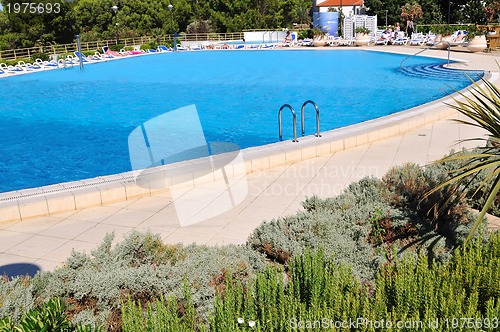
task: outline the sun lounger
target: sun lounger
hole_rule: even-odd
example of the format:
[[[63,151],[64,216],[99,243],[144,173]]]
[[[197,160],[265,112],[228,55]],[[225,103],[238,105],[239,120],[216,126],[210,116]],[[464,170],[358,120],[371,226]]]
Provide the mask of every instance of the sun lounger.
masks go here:
[[[111,55],[115,57],[125,56],[128,54],[122,54],[116,51],[113,51],[109,49],[108,48],[105,52],[105,54]]]
[[[308,38],[307,38],[303,39],[304,40],[298,42],[298,46],[313,46],[313,40]]]
[[[409,38],[407,37],[399,37],[397,38],[392,40],[392,45],[407,45]]]
[[[115,57],[111,54],[105,53],[101,54],[100,52],[96,51],[94,54],[94,56],[102,59],[107,59],[105,58],[110,59]]]
[[[463,30],[458,30],[451,35],[450,46],[466,46],[468,43],[467,39],[466,41],[466,36],[467,32]]]
[[[274,44],[263,44],[262,46],[261,44],[261,49],[272,49],[276,48],[276,45]]]
[[[43,68],[39,65],[35,63],[26,63],[23,61],[18,61],[18,65],[24,70],[26,71],[30,71],[42,69]]]
[[[127,51],[129,54],[134,55],[139,55],[144,54],[140,51],[136,50],[131,50]]]
[[[427,41],[427,38],[421,33],[413,33],[409,42],[410,47],[411,46],[415,46],[416,45],[420,46],[424,45]]]
[[[91,62],[91,59],[86,57],[83,53],[81,54],[77,51],[75,51],[74,54],[76,58],[75,60],[78,61],[82,61],[83,63],[90,62]],[[69,58],[69,55],[68,56]],[[73,62],[73,59],[72,60]]]
[[[18,65],[13,66],[11,65],[7,65],[4,63],[0,63],[0,69],[4,71],[5,72],[12,74],[16,74],[24,72],[25,70]]]
[[[353,45],[354,41],[354,38],[348,38],[336,37],[326,42],[328,43],[332,46],[349,46]]]
[[[159,45],[157,48],[157,52],[168,52],[172,51],[172,50],[168,48],[164,45]]]
[[[189,47],[190,50],[202,50],[202,47],[198,44],[191,44]]]
[[[56,61],[52,60],[48,61],[44,61],[38,58],[36,58],[34,63],[37,64],[43,68],[56,68],[58,67],[58,63]],[[62,60],[61,58],[60,60]]]

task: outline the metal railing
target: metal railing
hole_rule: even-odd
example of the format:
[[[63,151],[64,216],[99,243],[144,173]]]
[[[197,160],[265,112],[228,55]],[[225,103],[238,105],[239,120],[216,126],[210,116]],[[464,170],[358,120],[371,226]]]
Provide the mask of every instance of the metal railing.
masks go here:
[[[301,133],[303,137],[305,134],[305,116],[304,112],[306,104],[311,104],[314,106],[316,113],[316,137],[321,137],[320,130],[320,113],[319,108],[315,102],[311,100],[308,100],[303,103],[301,110]]]
[[[427,47],[411,55],[410,55],[401,61],[400,65],[400,69],[401,69],[404,62],[409,59],[429,49],[433,48],[433,46],[429,46],[431,47]],[[450,42],[446,41],[441,41],[442,43],[446,43],[448,44],[447,48],[448,54],[447,64],[449,67],[450,59],[450,52],[451,46]]]
[[[66,44],[51,44],[27,48],[6,50],[0,51],[0,60],[8,60],[22,58],[31,58],[36,54],[44,53],[50,55],[69,53],[77,51],[76,40],[74,43]],[[117,39],[81,42],[81,47],[83,51],[94,50],[101,50],[102,46],[121,45],[128,47],[145,44],[151,42],[155,42],[160,45],[173,41],[173,35],[168,35],[160,36],[146,36],[127,38],[121,38]],[[214,33],[192,34],[180,34],[179,37],[182,41],[207,41],[218,42],[230,40],[241,40],[244,35],[243,31],[233,33]]]
[[[285,108],[289,108],[292,114],[293,118],[293,142],[298,142],[297,138],[296,127],[296,113],[293,108],[293,107],[288,104],[283,104],[279,110],[278,115],[279,135],[279,140],[281,141],[283,140],[282,129],[282,110]]]

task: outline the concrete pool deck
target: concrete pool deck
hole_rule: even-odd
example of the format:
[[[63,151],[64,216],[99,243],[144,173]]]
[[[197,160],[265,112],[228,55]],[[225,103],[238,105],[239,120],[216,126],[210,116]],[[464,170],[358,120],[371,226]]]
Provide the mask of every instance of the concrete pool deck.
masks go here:
[[[366,133],[350,137],[347,130],[342,141],[342,147],[333,148],[333,142],[328,144],[328,151],[320,152],[322,144],[315,146],[314,153],[309,153],[302,149],[296,158],[293,153],[284,154],[284,162],[276,166],[271,157],[254,159],[245,176],[247,191],[241,203],[215,217],[212,201],[220,192],[215,183],[205,182],[179,188],[174,195],[170,190],[143,196],[131,197],[118,202],[39,217],[0,222],[0,274],[6,273],[10,275],[30,273],[37,269],[50,270],[62,264],[73,250],[89,252],[101,242],[106,233],[115,231],[115,242],[122,240],[132,230],[157,232],[166,243],[194,243],[216,245],[245,243],[248,236],[262,221],[294,213],[301,208],[300,202],[313,194],[324,197],[338,194],[350,183],[368,175],[380,177],[391,167],[407,162],[414,162],[423,165],[440,158],[452,149],[475,146],[474,142],[455,144],[458,140],[480,136],[484,134],[480,129],[455,123],[448,119],[459,117],[439,102],[439,116],[414,118],[398,119],[398,131],[391,132],[387,127],[384,135],[379,129],[377,135]],[[451,57],[469,62],[453,65],[465,69],[482,69],[498,73],[499,69],[495,62],[496,55],[454,52]],[[175,203],[181,196],[189,197],[193,213],[200,217],[201,222],[181,228]],[[412,54],[418,49],[413,47],[379,46],[369,48],[384,51],[394,51]],[[428,50],[427,55],[446,56],[446,51]],[[284,147],[296,143],[284,142]],[[496,75],[495,84],[499,85],[500,81]]]

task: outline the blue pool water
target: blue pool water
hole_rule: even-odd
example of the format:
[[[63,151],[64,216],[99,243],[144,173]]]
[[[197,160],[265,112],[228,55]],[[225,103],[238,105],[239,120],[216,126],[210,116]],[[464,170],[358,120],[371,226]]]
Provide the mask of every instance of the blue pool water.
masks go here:
[[[471,83],[464,74],[448,76],[439,72],[423,78],[418,73],[419,68],[439,67],[445,60],[415,57],[403,63],[408,71],[399,70],[400,62],[406,56],[366,51],[318,51],[312,50],[264,51],[219,51],[170,53],[131,58],[86,66],[83,72],[77,67],[0,79],[0,131],[3,135],[0,144],[0,192],[87,178],[131,170],[128,152],[127,139],[132,130],[146,121],[164,113],[191,104],[196,105],[207,142],[231,142],[243,148],[278,142],[277,113],[282,104],[289,103],[299,112],[301,104],[308,99],[315,100],[321,111],[321,130],[325,131],[371,119],[413,107],[444,96],[453,89],[460,89]],[[306,114],[306,134],[314,134],[314,113],[311,107]],[[286,111],[283,117],[285,139],[291,138],[291,117]]]

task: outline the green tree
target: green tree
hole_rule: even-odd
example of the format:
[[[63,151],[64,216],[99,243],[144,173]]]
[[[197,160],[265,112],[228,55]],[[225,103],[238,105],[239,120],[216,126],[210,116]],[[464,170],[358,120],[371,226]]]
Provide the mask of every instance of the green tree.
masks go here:
[[[484,11],[484,2],[481,0],[468,0],[465,4],[462,11],[461,10],[462,15],[462,19],[463,23],[471,23],[482,24],[487,23],[487,19],[486,15]]]
[[[368,0],[364,2],[368,9],[366,14],[373,16],[377,15],[377,26],[385,26],[386,14],[387,9],[387,25],[393,25],[397,22],[401,22],[401,8],[404,4],[404,0],[390,0],[386,1],[376,0]],[[404,26],[404,24],[401,25]]]
[[[500,14],[500,0],[492,0],[487,3],[487,4],[483,9],[486,19],[488,22],[492,22],[496,20]]]
[[[421,20],[420,19],[421,24],[440,24],[444,23],[443,11],[438,1],[434,0],[419,0],[420,7],[424,8],[423,13]]]
[[[30,47],[42,43],[69,43],[73,41],[76,34],[81,34],[82,40],[111,39],[154,34],[165,34],[186,31],[200,31],[200,27],[193,30],[201,22],[210,22],[210,30],[205,25],[204,31],[231,32],[254,28],[259,29],[274,29],[283,27],[292,28],[294,23],[306,23],[310,21],[308,10],[311,4],[310,0],[117,0],[41,0],[42,4],[48,1],[58,2],[61,6],[61,12],[56,14],[17,14],[5,12],[0,12],[0,48]],[[18,0],[0,0],[4,6]],[[116,13],[111,7],[117,6]],[[172,4],[172,11],[168,8]]]

